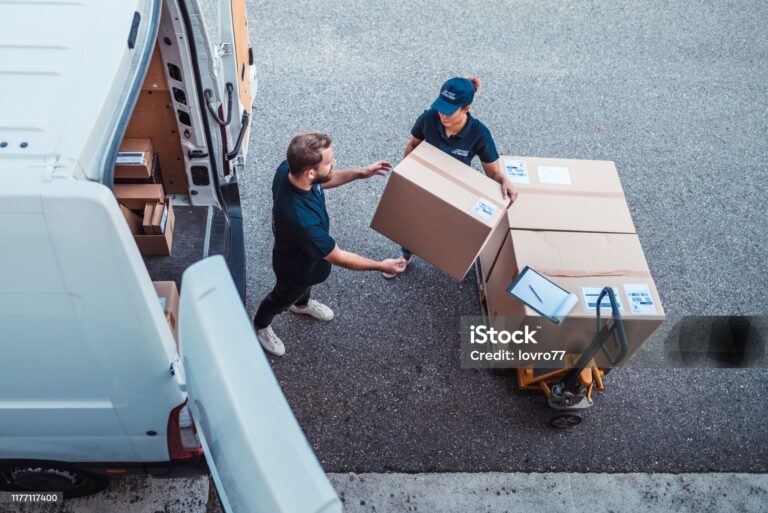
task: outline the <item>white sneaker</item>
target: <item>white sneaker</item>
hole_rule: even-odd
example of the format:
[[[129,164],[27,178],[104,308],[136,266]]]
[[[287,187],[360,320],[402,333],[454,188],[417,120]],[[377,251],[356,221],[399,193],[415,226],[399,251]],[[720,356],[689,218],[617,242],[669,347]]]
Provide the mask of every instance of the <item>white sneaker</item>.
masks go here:
[[[414,256],[412,255],[406,258],[406,257],[402,254],[395,258],[403,258],[405,262],[405,266],[403,270],[405,273],[405,269]],[[383,277],[387,279],[391,279],[398,275],[395,274],[391,274],[383,272],[382,273]]]
[[[282,341],[274,332],[270,325],[266,328],[256,330],[256,335],[264,350],[276,356],[281,356],[285,354],[285,348]]]
[[[334,312],[327,306],[310,298],[307,305],[301,306],[294,305],[289,308],[291,312],[310,315],[316,319],[327,322],[332,320],[334,317]]]

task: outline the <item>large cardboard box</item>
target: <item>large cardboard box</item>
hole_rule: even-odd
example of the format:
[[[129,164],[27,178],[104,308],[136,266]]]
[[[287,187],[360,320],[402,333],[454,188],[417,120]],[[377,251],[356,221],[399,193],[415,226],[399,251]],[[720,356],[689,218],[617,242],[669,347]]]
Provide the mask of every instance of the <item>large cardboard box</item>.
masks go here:
[[[151,139],[147,138],[126,138],[122,142],[117,155],[114,175],[115,179],[148,179],[152,177],[153,169],[153,160],[154,152]]]
[[[371,223],[372,228],[458,280],[462,280],[492,233],[501,221],[507,206],[498,183],[423,141],[411,154],[398,164],[392,172]]]
[[[144,209],[147,203],[164,202],[164,192],[162,184],[116,184],[114,187],[114,192],[118,202],[126,207],[130,210],[140,210]]]
[[[532,330],[536,330],[537,350],[565,350],[571,353],[581,353],[596,336],[596,296],[605,285],[613,287],[621,304],[620,310],[629,346],[628,359],[665,319],[665,314],[638,237],[633,234],[613,234],[512,230],[508,234],[487,283],[489,313],[496,328],[512,330],[523,329],[526,325]],[[578,297],[578,303],[560,325],[554,324],[508,293],[507,288],[527,265]],[[611,318],[611,307],[601,307],[602,318]],[[607,365],[601,355],[598,364]]]
[[[171,253],[175,223],[175,219],[171,202],[166,202],[163,217],[161,220],[160,228],[163,234],[153,234],[135,235],[134,238],[142,255],[147,256],[169,256]],[[158,207],[162,207],[162,204],[156,204],[153,213]]]
[[[511,205],[504,218],[492,235],[480,256],[480,261],[484,280],[488,278],[509,229],[546,230],[605,233],[625,233],[632,234],[636,232],[615,165],[612,161],[602,161],[504,156],[500,160],[503,168],[520,192],[517,200]]]
[[[178,323],[179,301],[179,293],[175,282],[171,281],[152,282],[155,289],[166,319],[173,334],[178,351]]]

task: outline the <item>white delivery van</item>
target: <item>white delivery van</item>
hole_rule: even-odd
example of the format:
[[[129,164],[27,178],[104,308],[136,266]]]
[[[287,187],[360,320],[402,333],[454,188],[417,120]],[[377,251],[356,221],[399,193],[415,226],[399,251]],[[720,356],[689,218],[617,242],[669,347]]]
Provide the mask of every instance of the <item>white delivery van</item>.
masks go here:
[[[256,340],[242,301],[245,281],[243,239],[236,177],[244,168],[255,73],[247,37],[245,0],[220,0],[217,26],[206,25],[197,0],[53,0],[0,3],[0,476],[1,490],[60,491],[71,497],[103,490],[112,476],[136,472],[161,478],[210,471],[226,512],[337,512],[343,508],[297,423]],[[127,137],[151,137],[160,167],[158,177],[176,214],[171,256],[143,256],[114,195],[114,170],[119,147]],[[177,345],[152,280],[174,281],[181,288]]]

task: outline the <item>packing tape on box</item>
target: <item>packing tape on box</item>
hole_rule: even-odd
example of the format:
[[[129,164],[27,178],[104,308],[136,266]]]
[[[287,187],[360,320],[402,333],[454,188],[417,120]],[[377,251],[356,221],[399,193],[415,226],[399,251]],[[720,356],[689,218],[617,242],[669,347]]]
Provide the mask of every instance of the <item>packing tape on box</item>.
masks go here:
[[[494,203],[498,208],[502,210],[506,208],[506,204],[497,200],[488,198],[487,191],[482,191],[466,183],[461,181],[451,174],[430,163],[417,155],[411,154],[409,157],[438,174],[462,188],[471,192],[481,198],[487,199],[490,202]]]
[[[515,184],[522,186],[518,189],[521,194],[530,192],[538,194],[560,195],[575,196],[597,197],[616,198],[624,198],[625,195],[621,192],[601,192],[579,191],[575,191],[564,189],[560,189],[537,187],[529,187],[522,184]]]
[[[652,278],[651,273],[644,271],[621,270],[603,271],[605,272],[586,271],[569,271],[542,269],[537,268],[536,271],[540,274],[552,277],[572,278],[605,277],[622,277],[645,278]]]

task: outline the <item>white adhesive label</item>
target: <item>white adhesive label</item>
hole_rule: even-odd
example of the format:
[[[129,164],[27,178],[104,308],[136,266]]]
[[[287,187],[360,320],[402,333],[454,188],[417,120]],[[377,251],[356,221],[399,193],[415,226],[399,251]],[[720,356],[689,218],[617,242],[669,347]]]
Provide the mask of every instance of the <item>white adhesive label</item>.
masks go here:
[[[487,200],[482,198],[480,198],[471,210],[475,214],[485,219],[491,219],[495,213],[497,209],[497,207]]]
[[[586,310],[596,310],[598,298],[603,288],[604,287],[581,287],[582,296]],[[606,293],[601,302],[601,318],[605,316],[611,316],[611,304],[608,296]],[[613,288],[614,293],[619,311],[623,310],[621,299],[618,289]]]
[[[518,183],[529,184],[530,182],[525,160],[504,160],[504,165],[507,176],[512,183]]]
[[[159,302],[162,310],[165,310],[166,300],[166,298],[164,297],[159,297]]]
[[[165,234],[167,222],[168,217],[169,209],[167,206],[164,210],[161,220],[160,226],[161,228],[161,233]]]
[[[653,297],[647,284],[624,284],[624,288],[630,303],[630,310],[632,314],[643,315],[657,315],[658,313],[654,303]]]
[[[119,164],[142,164],[144,161],[144,153],[140,152],[122,152],[117,154],[116,163]]]
[[[569,169],[566,167],[542,166],[538,166],[539,181],[543,184],[548,184],[571,185],[571,181]]]

